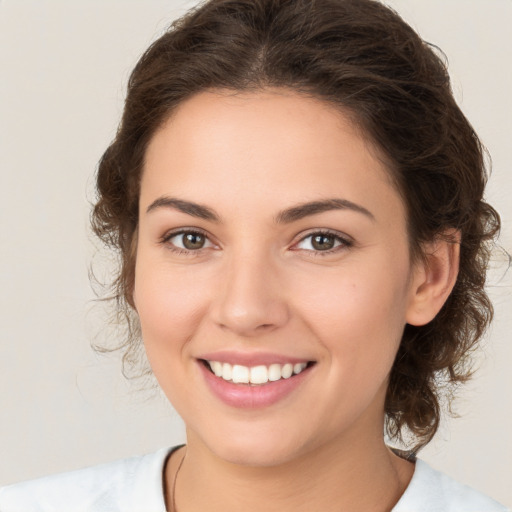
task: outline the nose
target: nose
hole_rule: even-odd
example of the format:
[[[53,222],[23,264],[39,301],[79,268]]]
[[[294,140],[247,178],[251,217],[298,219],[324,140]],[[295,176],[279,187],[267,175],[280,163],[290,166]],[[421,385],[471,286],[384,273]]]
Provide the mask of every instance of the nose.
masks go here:
[[[230,262],[226,262],[228,267],[222,279],[222,283],[213,301],[211,312],[213,320],[222,328],[230,331],[239,336],[246,337],[254,337],[278,329],[287,323],[289,319],[289,309],[285,296],[285,288],[281,284],[278,271],[268,258],[260,258],[253,254],[245,257],[232,258]]]

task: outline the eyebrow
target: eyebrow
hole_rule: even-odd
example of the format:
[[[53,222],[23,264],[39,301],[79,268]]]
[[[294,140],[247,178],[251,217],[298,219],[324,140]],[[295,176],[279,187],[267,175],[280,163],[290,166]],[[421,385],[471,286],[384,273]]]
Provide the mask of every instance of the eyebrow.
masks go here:
[[[192,202],[170,197],[164,196],[157,199],[150,204],[146,211],[148,213],[159,208],[171,208],[192,216],[215,222],[220,222],[220,217],[211,209],[205,206]]]
[[[350,210],[365,215],[373,221],[375,221],[374,215],[367,209],[349,200],[337,198],[328,199],[303,203],[280,212],[276,218],[276,223],[290,223],[311,215],[333,210]]]
[[[375,216],[367,209],[349,200],[337,198],[330,198],[332,199],[319,200],[300,204],[284,210],[278,213],[274,220],[279,224],[287,224],[305,218],[305,217],[332,210],[350,210],[364,215],[375,222]],[[221,222],[220,216],[212,209],[194,202],[170,197],[164,196],[157,199],[150,204],[146,211],[148,213],[159,208],[171,208],[192,216],[217,223]]]

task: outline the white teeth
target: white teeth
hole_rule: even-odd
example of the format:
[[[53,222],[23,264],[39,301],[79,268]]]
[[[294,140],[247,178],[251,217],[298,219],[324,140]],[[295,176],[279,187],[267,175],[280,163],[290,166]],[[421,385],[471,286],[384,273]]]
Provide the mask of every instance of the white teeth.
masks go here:
[[[250,367],[250,382],[253,384],[262,384],[267,383],[269,379],[268,374],[268,370],[266,366],[260,365],[262,366]]]
[[[223,364],[217,361],[214,361],[210,363],[212,370],[217,377],[221,377],[223,373]]]
[[[271,364],[269,367],[269,372],[268,370],[269,376],[269,381],[275,381],[280,380],[282,376],[281,373],[281,365],[279,364]]]
[[[294,364],[288,363],[283,365],[275,363],[268,366],[261,365],[253,367],[249,367],[241,365],[232,365],[228,363],[222,363],[218,361],[207,361],[210,367],[215,375],[227,381],[231,381],[235,383],[259,385],[264,384],[282,379],[289,379],[292,375],[301,373],[307,366],[306,362]]]
[[[298,363],[294,365],[293,369],[293,373],[296,374],[300,373],[307,365],[307,363]]]
[[[222,370],[222,378],[225,380],[231,380],[232,378],[232,366],[228,363],[223,363]]]
[[[293,373],[294,367],[292,364],[288,363],[289,364],[285,364],[282,368],[282,377],[285,379],[287,379],[291,377]]]
[[[232,379],[233,383],[244,383],[248,384],[249,382],[249,375],[250,371],[248,367],[243,366],[239,365],[234,365],[232,368]]]

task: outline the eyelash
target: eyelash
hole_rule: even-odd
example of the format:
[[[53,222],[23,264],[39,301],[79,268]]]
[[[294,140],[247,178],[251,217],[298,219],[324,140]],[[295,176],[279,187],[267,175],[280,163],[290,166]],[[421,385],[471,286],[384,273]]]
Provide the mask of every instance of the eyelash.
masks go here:
[[[208,235],[204,232],[200,230],[191,228],[189,229],[182,229],[175,231],[167,233],[161,238],[160,243],[176,254],[191,257],[199,256],[204,248],[202,248],[195,250],[184,249],[176,246],[169,242],[171,239],[180,235],[190,234],[203,236],[205,239],[209,240]]]
[[[323,236],[332,237],[335,239],[335,243],[340,243],[331,249],[320,251],[322,250],[294,249],[297,250],[302,250],[306,251],[315,257],[319,257],[328,256],[344,250],[348,249],[354,245],[354,242],[347,237],[343,236],[338,232],[324,229],[312,231],[311,232],[301,237],[299,241],[294,244],[294,246],[304,241],[309,238],[316,236]]]
[[[354,245],[354,242],[346,237],[342,236],[337,232],[326,229],[313,231],[301,237],[298,241],[293,244],[293,247],[313,236],[324,236],[333,237],[339,244],[331,249],[323,250],[294,249],[292,250],[306,251],[315,257],[319,257],[331,255],[340,251],[348,249]],[[209,240],[208,235],[199,229],[190,229],[182,229],[165,234],[161,239],[160,243],[176,254],[190,257],[194,257],[201,254],[205,247],[195,250],[179,248],[169,242],[171,239],[180,235],[189,234],[202,236]]]

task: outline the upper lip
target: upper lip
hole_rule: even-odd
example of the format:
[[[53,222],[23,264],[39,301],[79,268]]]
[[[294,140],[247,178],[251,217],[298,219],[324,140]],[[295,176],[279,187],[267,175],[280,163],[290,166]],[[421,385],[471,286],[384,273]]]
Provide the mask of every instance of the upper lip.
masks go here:
[[[266,352],[244,352],[227,350],[226,350],[202,354],[197,359],[212,361],[216,361],[233,365],[239,365],[251,367],[261,365],[268,366],[272,364],[283,364],[290,363],[294,364],[301,363],[306,363],[312,360],[308,358],[303,358],[281,354]]]

